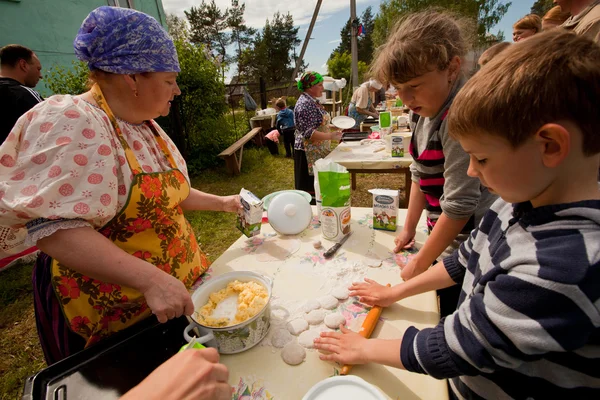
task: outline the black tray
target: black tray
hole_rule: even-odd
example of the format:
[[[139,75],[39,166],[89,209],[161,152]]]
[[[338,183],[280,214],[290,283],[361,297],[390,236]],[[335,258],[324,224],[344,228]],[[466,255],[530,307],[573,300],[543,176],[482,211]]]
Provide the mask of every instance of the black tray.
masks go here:
[[[117,399],[140,382],[156,368],[173,355],[186,343],[183,337],[183,331],[189,322],[186,317],[180,317],[161,325],[153,316],[136,325],[116,334],[93,346],[56,363],[28,378],[25,383],[23,400],[37,400],[41,399],[64,400],[87,399],[102,400]]]
[[[342,135],[342,142],[355,141],[359,141],[365,139],[367,139],[370,134],[367,132],[344,132]]]

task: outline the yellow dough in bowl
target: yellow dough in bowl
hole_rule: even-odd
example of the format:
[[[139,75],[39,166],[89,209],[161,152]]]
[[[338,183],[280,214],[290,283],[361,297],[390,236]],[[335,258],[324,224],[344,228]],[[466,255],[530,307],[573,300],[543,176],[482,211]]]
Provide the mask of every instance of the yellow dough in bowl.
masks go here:
[[[246,282],[241,282],[236,280],[229,283],[226,288],[210,294],[208,302],[197,312],[199,322],[206,326],[221,328],[238,324],[243,322],[253,317],[261,311],[267,303],[269,297],[267,289],[262,285],[254,281]],[[222,318],[216,318],[212,316],[213,312],[221,302],[230,297],[237,295],[237,307],[234,319],[220,317]]]

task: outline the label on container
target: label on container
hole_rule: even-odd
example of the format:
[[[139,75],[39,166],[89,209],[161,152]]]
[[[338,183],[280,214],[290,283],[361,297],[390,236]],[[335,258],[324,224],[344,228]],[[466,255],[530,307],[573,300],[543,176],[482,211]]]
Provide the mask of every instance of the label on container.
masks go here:
[[[394,157],[404,157],[404,152],[403,137],[399,135],[397,136],[393,134],[391,137],[391,156]]]
[[[321,211],[321,228],[323,237],[328,240],[337,241],[350,232],[351,228],[350,222],[351,220],[351,211],[350,207],[323,207]]]

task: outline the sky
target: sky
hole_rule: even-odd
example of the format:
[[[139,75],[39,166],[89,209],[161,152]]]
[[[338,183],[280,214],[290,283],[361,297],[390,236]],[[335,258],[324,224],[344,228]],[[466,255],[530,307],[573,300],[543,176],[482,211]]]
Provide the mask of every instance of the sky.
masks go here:
[[[305,56],[309,69],[323,73],[327,72],[326,62],[330,54],[338,45],[340,41],[340,31],[350,16],[350,0],[323,0],[317,21],[314,27]],[[272,19],[274,13],[278,11],[283,14],[290,12],[296,25],[300,27],[299,34],[300,39],[304,41],[317,1],[313,0],[245,0],[246,7],[245,16],[246,24],[257,29],[262,29],[267,18]],[[512,0],[512,4],[508,11],[498,25],[492,29],[493,34],[502,29],[505,35],[505,40],[512,42],[512,24],[522,17],[529,13],[534,0]],[[200,4],[201,0],[162,0],[164,8],[167,13],[185,17],[184,12],[193,6]],[[356,0],[357,16],[359,17],[368,6],[372,6],[372,12],[375,16],[379,11],[380,0]],[[231,0],[215,0],[216,4],[223,10],[231,5]],[[296,50],[299,55],[302,44]],[[228,73],[230,79],[234,71]]]

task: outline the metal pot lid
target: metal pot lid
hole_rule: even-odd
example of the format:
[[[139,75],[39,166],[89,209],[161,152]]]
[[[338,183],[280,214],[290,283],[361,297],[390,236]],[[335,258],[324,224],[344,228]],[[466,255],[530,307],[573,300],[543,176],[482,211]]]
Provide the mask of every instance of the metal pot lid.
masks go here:
[[[274,197],[270,203],[267,212],[269,222],[275,231],[281,234],[290,235],[298,234],[305,230],[309,225],[312,219],[312,209],[309,202],[300,194],[293,192],[284,192]]]

